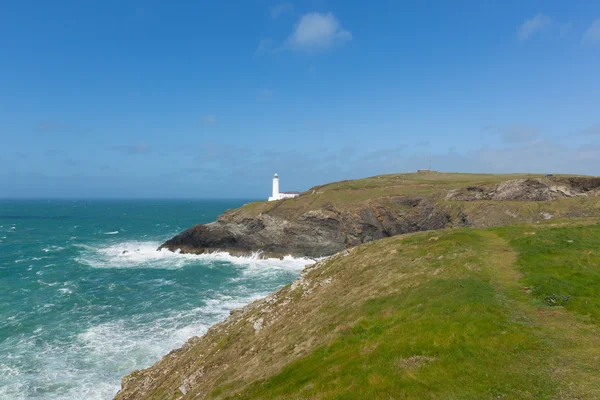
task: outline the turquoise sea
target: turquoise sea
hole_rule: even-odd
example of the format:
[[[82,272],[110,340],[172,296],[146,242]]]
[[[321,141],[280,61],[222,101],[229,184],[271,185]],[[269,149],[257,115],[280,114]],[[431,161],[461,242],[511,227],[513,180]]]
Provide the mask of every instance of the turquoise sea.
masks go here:
[[[235,258],[225,254],[185,255],[156,250],[160,243],[193,224],[213,221],[226,209],[238,207],[245,201],[157,200],[0,200],[0,399],[111,399],[119,389],[122,376],[133,370],[148,367],[192,336],[203,334],[209,326],[225,318],[231,309],[240,307],[271,292],[292,281],[310,260],[287,258],[283,260],[261,260],[257,257]]]

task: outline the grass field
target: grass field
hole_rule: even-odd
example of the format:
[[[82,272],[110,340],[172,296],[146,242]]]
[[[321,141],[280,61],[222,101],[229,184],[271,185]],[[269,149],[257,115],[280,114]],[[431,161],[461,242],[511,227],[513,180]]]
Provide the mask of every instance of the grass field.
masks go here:
[[[326,267],[326,275],[344,282],[345,291],[335,291],[336,301],[324,294],[319,318],[313,321],[337,333],[328,342],[290,363],[271,376],[251,383],[237,381],[213,390],[211,397],[227,397],[243,399],[462,399],[533,398],[600,399],[600,224],[586,220],[561,224],[530,225],[491,229],[438,231],[388,239],[361,246],[353,255]]]

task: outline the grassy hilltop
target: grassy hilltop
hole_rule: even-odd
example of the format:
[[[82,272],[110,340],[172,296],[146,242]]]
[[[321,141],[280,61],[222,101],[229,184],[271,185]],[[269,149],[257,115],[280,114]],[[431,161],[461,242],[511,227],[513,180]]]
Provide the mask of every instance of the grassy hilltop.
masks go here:
[[[415,173],[382,175],[362,179],[337,182],[314,187],[295,198],[283,201],[250,203],[238,209],[229,211],[231,215],[237,218],[250,218],[266,214],[290,219],[311,211],[325,209],[333,209],[351,212],[361,209],[366,205],[391,209],[403,212],[415,207],[409,202],[398,202],[398,198],[413,199],[423,199],[455,216],[461,213],[470,214],[475,226],[492,226],[523,222],[537,222],[540,218],[540,213],[550,213],[557,216],[583,216],[600,215],[600,178],[569,175],[555,175],[548,177],[541,174],[478,174],[423,172]],[[512,181],[525,182],[524,187],[529,182],[541,181],[548,186],[572,186],[571,181],[590,180],[592,191],[598,192],[595,198],[582,197],[583,190],[567,197],[560,192],[551,199],[471,199],[467,201],[459,197],[448,197],[449,192],[475,190],[492,191],[500,184]]]
[[[600,399],[600,219],[596,217],[575,218],[581,214],[597,215],[597,195],[584,197],[573,192],[595,190],[578,181],[565,196],[548,201],[509,201],[487,209],[502,214],[520,212],[527,216],[552,211],[552,218],[539,218],[534,223],[482,228],[461,227],[400,235],[377,240],[345,250],[306,269],[297,281],[233,314],[200,338],[194,338],[147,370],[135,371],[123,379],[123,388],[117,399],[471,399]],[[314,208],[317,201],[351,204],[391,193],[395,195],[422,196],[478,208],[487,200],[473,200],[482,196],[504,196],[502,189],[487,193],[485,187],[524,177],[451,174],[413,174],[387,176],[332,184],[313,189],[322,197],[311,197],[308,193],[291,201],[251,204],[233,213],[306,205]],[[572,177],[556,177],[554,183],[559,186]],[[526,191],[525,197],[538,196],[538,191]],[[355,198],[348,198],[348,192],[358,192]],[[448,200],[449,193],[461,200]]]
[[[573,175],[555,175],[546,178],[543,174],[477,174],[430,172],[380,175],[361,179],[336,182],[314,187],[302,193],[300,197],[279,202],[257,202],[248,204],[237,210],[248,216],[253,216],[260,213],[269,213],[273,212],[294,214],[320,208],[328,204],[333,204],[340,207],[356,205],[366,201],[370,201],[399,196],[414,197],[431,197],[442,200],[448,190],[458,189],[470,187],[487,187],[511,180],[534,179],[545,179],[559,181],[577,177]]]

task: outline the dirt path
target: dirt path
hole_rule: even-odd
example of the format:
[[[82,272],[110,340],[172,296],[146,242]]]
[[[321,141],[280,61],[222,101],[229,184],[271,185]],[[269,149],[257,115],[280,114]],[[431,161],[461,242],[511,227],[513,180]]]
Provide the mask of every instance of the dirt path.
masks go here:
[[[560,390],[555,399],[600,399],[600,329],[561,307],[548,307],[535,304],[535,299],[520,282],[522,276],[515,265],[518,257],[507,241],[491,231],[482,231],[481,235],[487,240],[490,257],[488,265],[492,283],[496,286],[499,298],[512,310],[514,321],[527,325],[536,327],[545,347],[542,351],[547,358],[543,361],[550,368],[553,380],[559,382]]]

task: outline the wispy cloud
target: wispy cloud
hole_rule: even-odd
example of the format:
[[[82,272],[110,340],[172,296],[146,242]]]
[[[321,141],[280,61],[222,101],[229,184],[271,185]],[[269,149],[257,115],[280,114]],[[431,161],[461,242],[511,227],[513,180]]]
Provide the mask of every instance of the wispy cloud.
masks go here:
[[[483,132],[499,136],[505,144],[527,143],[539,137],[541,131],[537,128],[529,125],[522,124],[502,125],[491,124],[482,128]]]
[[[534,127],[520,124],[516,124],[500,129],[500,133],[505,143],[522,143],[529,142],[534,139],[538,137],[540,133],[539,129]]]
[[[600,123],[593,125],[579,131],[579,134],[585,136],[599,136],[600,138]]]
[[[128,155],[148,154],[148,153],[152,152],[152,147],[149,143],[145,142],[136,142],[138,143],[119,145],[114,145],[109,147],[109,150],[121,152]]]
[[[90,129],[85,128],[74,125],[71,124],[53,120],[43,120],[38,123],[37,128],[40,132],[48,134],[52,133],[53,134],[69,133],[88,134],[92,132]]]
[[[551,18],[543,14],[539,14],[525,21],[519,28],[517,34],[517,38],[521,41],[527,40],[537,33],[548,27],[552,22]]]
[[[594,20],[585,32],[581,41],[586,44],[600,44],[600,18],[595,20]]]
[[[216,124],[217,120],[215,116],[211,114],[207,114],[201,118],[200,123],[205,126],[213,125]]]
[[[256,95],[257,100],[269,100],[271,99],[273,95],[273,91],[269,89],[265,88],[262,88],[257,90]]]
[[[287,42],[291,49],[311,53],[322,52],[352,40],[352,34],[347,30],[343,29],[340,23],[332,13],[322,13],[314,12],[302,16],[293,31]]]
[[[276,19],[285,14],[294,10],[294,5],[290,2],[286,2],[279,4],[271,8],[270,12],[272,19]]]
[[[263,38],[259,43],[254,53],[254,58],[256,58],[272,52],[273,52],[275,43],[273,39],[271,38]]]

